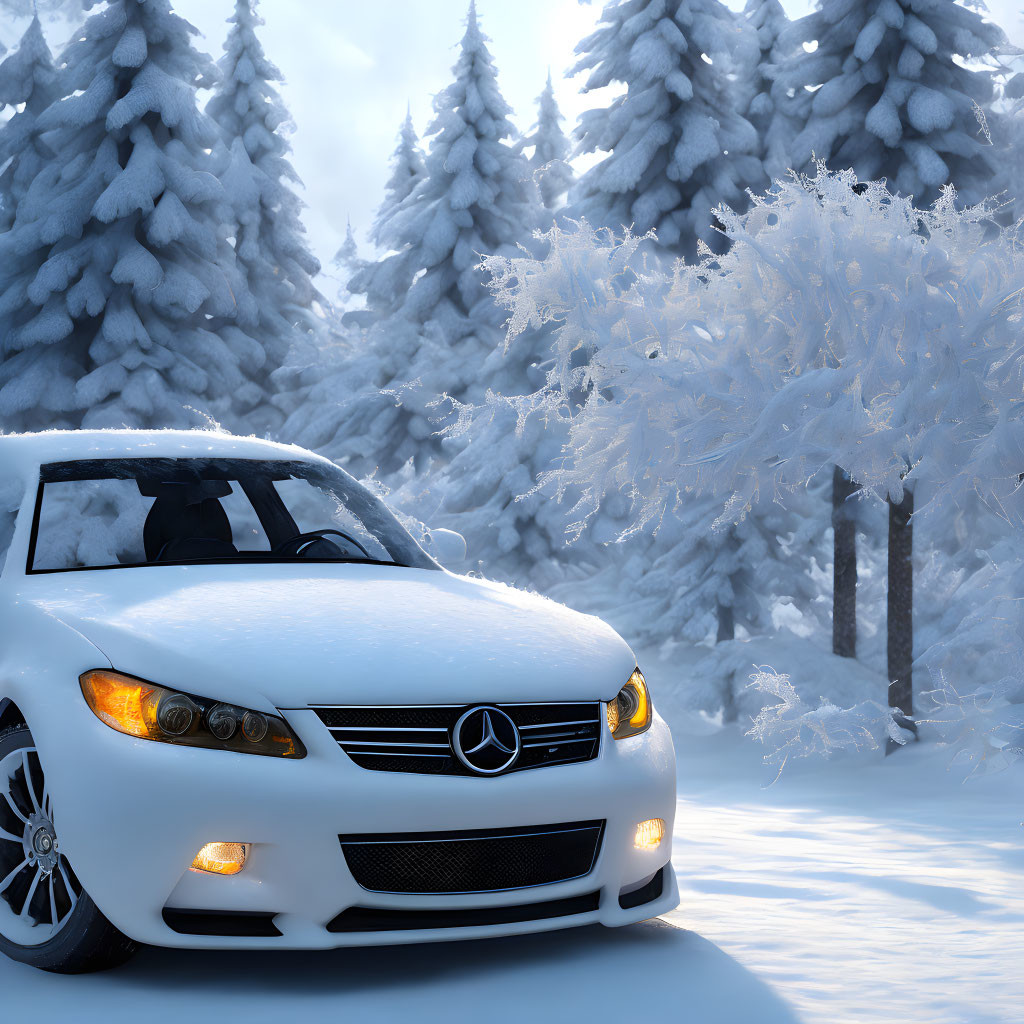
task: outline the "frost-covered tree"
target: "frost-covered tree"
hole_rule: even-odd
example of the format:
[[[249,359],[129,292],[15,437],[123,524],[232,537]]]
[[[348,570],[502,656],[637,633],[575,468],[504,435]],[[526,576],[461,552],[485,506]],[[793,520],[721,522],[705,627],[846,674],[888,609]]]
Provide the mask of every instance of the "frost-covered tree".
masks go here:
[[[409,196],[381,224],[380,244],[391,252],[353,275],[349,290],[366,296],[366,310],[347,317],[369,328],[368,336],[352,360],[335,369],[311,392],[310,401],[289,420],[287,431],[337,458],[349,459],[357,472],[392,471],[413,457],[421,463],[440,452],[436,423],[446,408],[437,404],[443,394],[463,402],[483,398],[479,368],[499,343],[503,315],[491,297],[478,266],[481,253],[512,253],[520,241],[528,241],[539,217],[539,204],[526,159],[510,143],[517,136],[498,86],[495,68],[472,3],[452,84],[435,96],[430,146],[423,176]]]
[[[551,334],[551,354],[545,362],[551,417],[561,414],[567,451],[538,475],[542,491],[572,506],[567,515],[570,533],[598,543],[618,543],[642,564],[637,571],[628,561],[616,571],[616,590],[630,614],[603,608],[632,639],[652,645],[667,637],[726,642],[739,635],[770,632],[772,599],[788,598],[809,609],[813,591],[809,570],[814,545],[792,541],[803,528],[796,515],[774,502],[771,494],[732,524],[723,514],[722,497],[681,489],[671,503],[646,501],[643,490],[655,464],[678,457],[681,443],[670,432],[674,405],[697,395],[660,391],[661,408],[648,406],[643,398],[671,368],[677,347],[687,342],[673,338],[673,311],[666,301],[670,278],[644,261],[641,238],[629,235],[619,243],[607,232],[596,232],[585,222],[572,230],[554,229],[545,236],[551,252],[543,259],[494,257],[485,261],[497,290],[511,308],[510,333],[513,355],[520,338],[547,327]],[[725,686],[709,690],[707,699],[728,702],[728,679]],[[686,280],[698,292],[707,291],[694,272]],[[591,432],[593,448],[583,446],[582,430]],[[629,357],[619,358],[631,342]],[[541,395],[532,402],[542,409]]]
[[[458,415],[446,430],[446,460],[425,474],[404,479],[401,474],[394,480],[394,502],[435,527],[454,529],[468,539],[466,563],[452,569],[477,569],[489,577],[538,588],[562,578],[560,560],[567,545],[564,510],[535,491],[536,477],[557,461],[568,434],[563,419],[536,405],[529,394],[500,395],[490,389],[479,405],[458,406]],[[583,561],[592,550],[583,543],[573,554],[574,560]],[[485,366],[483,377],[493,381],[495,374],[510,367]],[[493,356],[505,356],[499,343]]]
[[[532,149],[530,165],[544,205],[550,211],[556,211],[564,204],[565,198],[575,180],[573,171],[568,162],[571,146],[561,126],[563,119],[555,98],[551,77],[549,72],[545,88],[538,98],[538,118],[529,135],[522,139],[520,145],[522,149]]]
[[[236,0],[224,53],[220,61],[220,77],[206,112],[218,123],[230,152],[229,164],[221,176],[234,211],[236,256],[248,279],[249,289],[259,300],[258,337],[274,364],[279,364],[289,348],[296,327],[310,328],[310,306],[319,296],[311,278],[320,271],[319,262],[310,252],[301,220],[302,203],[294,189],[300,182],[289,160],[290,146],[285,131],[291,120],[273,83],[283,80],[280,71],[267,59],[256,32],[263,22],[256,12],[256,0]]]
[[[15,108],[15,112],[0,130],[0,203],[0,230],[8,230],[13,222],[17,206],[29,185],[46,161],[53,159],[54,154],[40,138],[37,122],[39,116],[59,95],[57,73],[37,15],[32,20],[17,49],[0,64],[0,104]]]
[[[1024,647],[1024,563],[1020,556],[1019,536],[995,547],[990,563],[965,579],[954,596],[959,615],[920,658],[931,675],[935,689],[924,694],[922,725],[954,749],[954,761],[969,768],[972,774],[1002,768],[1024,757],[1024,665],[1019,654]]]
[[[886,179],[891,190],[927,205],[937,198],[941,186],[951,182],[969,205],[987,197],[996,163],[984,123],[984,111],[994,94],[991,74],[976,65],[1007,45],[1003,31],[975,9],[950,0],[821,0],[818,10],[794,22],[782,38],[794,51],[775,78],[773,92],[777,105],[797,120],[799,131],[792,143],[792,157],[796,170],[812,169],[814,159],[824,160],[833,170],[852,168],[861,180]]]
[[[724,218],[732,249],[713,264],[677,267],[672,276],[651,272],[607,286],[594,268],[621,265],[622,255],[569,240],[541,263],[514,260],[506,269],[518,306],[513,322],[558,321],[575,295],[587,294],[586,329],[603,340],[580,371],[567,358],[581,339],[555,331],[555,394],[567,379],[588,383],[588,400],[573,418],[567,462],[553,473],[554,483],[582,489],[584,513],[610,491],[629,494],[637,524],[656,521],[687,503],[691,494],[716,496],[725,503],[721,523],[742,522],[744,511],[801,488],[824,468],[835,464],[890,510],[890,539],[895,518],[899,543],[890,549],[889,610],[890,704],[911,714],[912,594],[904,519],[915,508],[924,516],[980,498],[1011,522],[1024,525],[1024,491],[1019,484],[1024,437],[1024,400],[1019,386],[1024,367],[1018,329],[1024,312],[1024,257],[1011,233],[993,233],[990,208],[959,210],[950,191],[930,210],[920,210],[875,182],[861,189],[853,175],[820,173],[815,180],[789,180],[743,215]]]
[[[214,68],[190,44],[194,29],[171,11],[168,0],[114,0],[89,19],[63,56],[62,98],[38,115],[37,126],[56,157],[41,167],[19,203],[13,228],[0,237],[0,420],[6,428],[69,425],[163,425],[196,422],[199,408],[227,418],[264,400],[266,353],[250,334],[257,308],[221,229],[226,213],[223,190],[213,171],[214,126],[196,107],[195,84],[208,80]]]
[[[789,53],[779,39],[791,23],[779,0],[748,0],[744,13],[749,25],[756,33],[759,52],[759,57],[750,74],[749,90],[751,98],[746,109],[746,116],[757,132],[760,142],[760,152],[766,173],[770,179],[775,180],[784,176],[791,166],[789,151],[796,129],[793,119],[780,109],[771,91],[775,71]]]
[[[757,45],[752,33],[719,0],[615,0],[604,9],[601,26],[575,48],[581,56],[574,72],[591,70],[583,88],[585,92],[620,82],[626,90],[606,108],[583,112],[576,129],[579,153],[604,152],[609,154],[583,174],[573,197],[573,208],[594,223],[620,232],[625,225],[640,233],[656,228],[659,243],[678,253],[692,258],[700,241],[720,249],[722,238],[713,228],[715,208],[723,203],[740,210],[746,206],[745,188],[761,188],[765,183],[755,128],[736,110],[743,97],[733,80],[733,70],[757,59]]]

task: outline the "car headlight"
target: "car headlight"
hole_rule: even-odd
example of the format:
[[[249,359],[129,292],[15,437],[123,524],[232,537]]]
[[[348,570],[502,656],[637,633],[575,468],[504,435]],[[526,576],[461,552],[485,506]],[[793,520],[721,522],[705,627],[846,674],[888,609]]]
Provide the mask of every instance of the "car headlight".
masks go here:
[[[301,758],[306,756],[305,748],[280,717],[172,690],[110,670],[93,670],[80,675],[80,685],[88,705],[100,720],[116,731],[138,738],[168,743],[287,758]]]
[[[642,733],[650,727],[652,720],[652,707],[645,679],[637,667],[616,697],[606,705],[606,716],[609,729],[616,740],[622,739]]]

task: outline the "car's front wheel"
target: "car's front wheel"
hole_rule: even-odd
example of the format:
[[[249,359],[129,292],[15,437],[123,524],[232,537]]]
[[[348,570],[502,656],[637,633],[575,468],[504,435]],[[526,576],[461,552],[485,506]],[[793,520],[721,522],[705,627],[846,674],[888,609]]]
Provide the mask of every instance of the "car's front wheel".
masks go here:
[[[135,951],[135,943],[116,929],[102,914],[84,890],[60,846],[51,798],[30,730],[21,726],[0,732],[0,951],[12,959],[55,973],[79,973],[106,969],[123,963]]]

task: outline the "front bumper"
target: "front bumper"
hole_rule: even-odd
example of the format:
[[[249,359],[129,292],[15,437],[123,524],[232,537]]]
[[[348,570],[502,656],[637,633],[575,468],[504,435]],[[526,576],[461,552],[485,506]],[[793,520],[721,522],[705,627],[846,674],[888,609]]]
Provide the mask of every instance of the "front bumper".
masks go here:
[[[620,892],[652,876],[669,862],[675,799],[674,753],[668,728],[659,717],[643,735],[616,743],[605,735],[599,758],[585,763],[536,769],[493,778],[441,777],[367,771],[350,762],[313,711],[287,711],[286,717],[307,748],[308,757],[296,762],[134,740],[109,729],[84,709],[35,737],[50,781],[60,842],[85,887],[104,914],[129,937],[150,944],[199,948],[314,948],[472,938],[547,930],[594,923],[617,926],[653,917],[676,907],[679,895],[670,865],[659,897],[627,910],[620,905]],[[414,895],[370,892],[357,885],[340,849],[339,834],[450,831],[539,825],[591,819],[606,821],[600,852],[590,873],[574,880],[500,892],[447,895]],[[459,926],[330,932],[327,926],[349,907],[396,911],[464,911],[566,901],[588,896],[582,913],[509,921],[516,913],[494,913],[503,923],[480,923],[486,916],[454,913]],[[275,935],[245,936],[182,934],[167,925],[164,909],[272,914]],[[212,840],[253,844],[244,870],[232,878],[188,871],[197,850]],[[637,822],[656,817],[666,820],[666,837],[655,851],[639,851],[632,845]],[[56,754],[58,747],[81,754],[73,758]]]

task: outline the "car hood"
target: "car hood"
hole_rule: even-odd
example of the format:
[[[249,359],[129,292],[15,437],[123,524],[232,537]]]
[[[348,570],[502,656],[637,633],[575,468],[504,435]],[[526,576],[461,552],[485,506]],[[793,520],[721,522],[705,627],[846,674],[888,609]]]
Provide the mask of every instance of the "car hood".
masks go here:
[[[438,571],[369,565],[272,565],[169,566],[78,572],[33,577],[23,599],[78,631],[99,648],[117,670],[210,698],[246,704],[258,693],[279,708],[298,708],[311,704],[456,703],[611,699],[628,677],[636,662],[627,644],[607,624],[551,601],[501,585]]]

